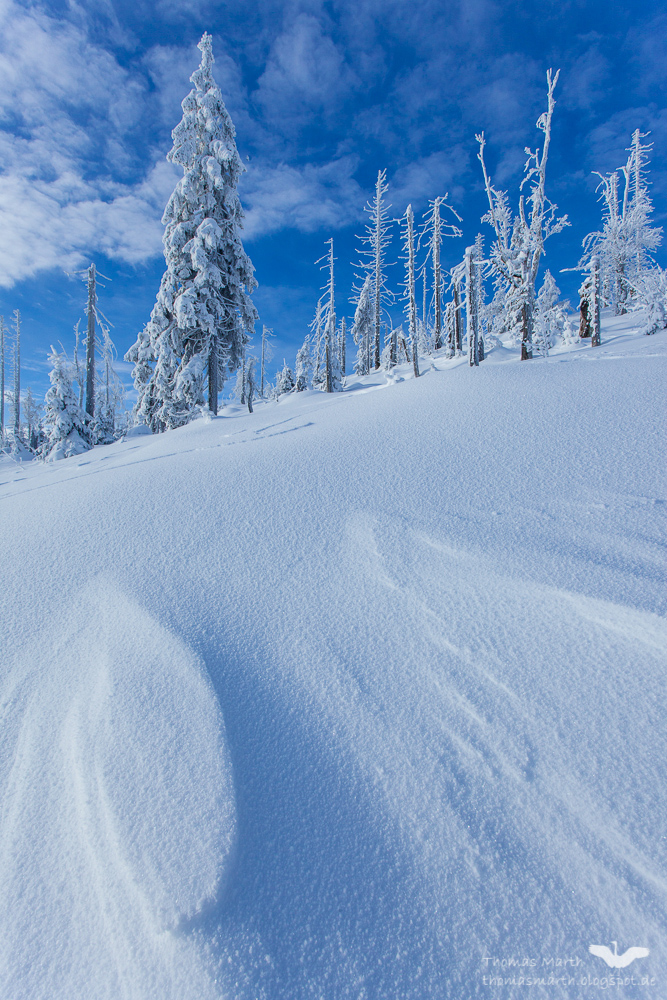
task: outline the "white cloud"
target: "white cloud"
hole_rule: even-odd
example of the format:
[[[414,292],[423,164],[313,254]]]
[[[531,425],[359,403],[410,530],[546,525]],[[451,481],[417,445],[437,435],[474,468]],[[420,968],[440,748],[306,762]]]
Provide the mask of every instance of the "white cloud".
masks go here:
[[[26,9],[7,1],[0,8],[0,86],[5,96],[0,124],[0,224],[4,236],[0,247],[0,284],[7,287],[42,270],[56,267],[75,268],[98,252],[130,262],[140,262],[161,253],[161,215],[179,172],[150,153],[140,164],[126,138],[145,113],[147,88],[144,78],[121,67],[109,53],[90,43],[80,27],[55,20],[36,8]]]
[[[427,156],[419,158],[397,171],[391,183],[389,197],[397,211],[403,212],[409,202],[416,209],[425,206],[427,202],[435,197],[448,195],[448,200],[456,209],[456,199],[464,197],[458,181],[469,166],[469,152],[461,144],[450,146],[446,151],[433,153]]]
[[[320,229],[339,229],[358,219],[366,196],[353,176],[357,163],[356,157],[346,156],[322,165],[309,164],[299,167],[282,164],[275,167],[260,163],[244,177],[240,193],[246,211],[245,236],[249,239],[290,227],[305,232],[314,232]]]
[[[263,108],[266,116],[272,117],[274,127],[280,131],[287,129],[316,110],[332,109],[359,83],[348,65],[341,50],[324,30],[321,21],[312,15],[301,13],[293,20],[288,29],[275,38],[266,66],[253,97]]]

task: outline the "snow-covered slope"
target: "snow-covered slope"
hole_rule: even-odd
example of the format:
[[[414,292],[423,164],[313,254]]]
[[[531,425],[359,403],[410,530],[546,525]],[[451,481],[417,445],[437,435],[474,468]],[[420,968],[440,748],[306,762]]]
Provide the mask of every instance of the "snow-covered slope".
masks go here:
[[[522,975],[574,979],[527,990],[534,997],[597,996],[600,978],[618,974],[587,950],[591,944],[650,948],[621,974],[656,978],[654,986],[614,986],[615,997],[667,997],[667,780],[664,461],[667,334],[634,338],[610,321],[602,349],[578,349],[526,364],[499,349],[478,369],[440,360],[417,381],[363,380],[341,395],[302,394],[155,437],[137,437],[49,467],[0,465],[0,624],[4,645],[0,699],[0,997],[9,998],[289,999],[522,997],[523,987],[487,985],[502,970],[485,959],[537,960]],[[599,978],[583,992],[581,977]]]

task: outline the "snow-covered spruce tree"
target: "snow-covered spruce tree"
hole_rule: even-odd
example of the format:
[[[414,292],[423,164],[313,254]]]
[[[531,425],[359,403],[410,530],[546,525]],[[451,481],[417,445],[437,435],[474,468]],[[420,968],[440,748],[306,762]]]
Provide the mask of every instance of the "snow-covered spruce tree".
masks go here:
[[[550,271],[546,270],[542,285],[537,295],[536,306],[535,342],[538,352],[544,356],[548,355],[549,350],[556,344],[558,339],[563,339],[563,333],[565,326],[565,304],[559,301],[560,292]]]
[[[528,155],[520,190],[527,186],[529,190],[528,198],[520,193],[518,213],[513,219],[506,193],[493,188],[487,172],[484,157],[485,139],[483,133],[476,136],[479,146],[478,155],[482,168],[489,209],[482,219],[492,225],[496,237],[490,256],[493,269],[503,282],[513,305],[518,305],[521,319],[521,360],[531,359],[534,322],[535,285],[545,241],[569,224],[567,216],[556,217],[556,207],[546,196],[546,170],[551,134],[551,125],[555,101],[553,95],[560,71],[553,74],[550,69],[547,73],[547,110],[538,118],[537,126],[544,134],[542,149],[526,150]]]
[[[149,323],[125,357],[136,365],[137,413],[156,432],[186,424],[206,401],[205,381],[208,376],[208,407],[216,414],[221,368],[232,373],[241,363],[244,347],[258,317],[250,296],[256,285],[253,266],[243,248],[240,236],[243,214],[236,187],[243,168],[236,146],[234,127],[212,74],[213,61],[211,36],[205,33],[198,45],[202,53],[201,65],[190,78],[195,87],[182,102],[183,118],[172,133],[173,147],[166,158],[182,167],[185,175],[178,183],[163,214],[166,269]],[[155,366],[146,379],[146,364]]]
[[[402,325],[396,327],[386,328],[385,337],[385,344],[382,356],[382,368],[386,371],[390,371],[399,364],[404,364],[411,360],[411,356]]]
[[[310,350],[310,339],[307,335],[303,343],[296,356],[296,388],[297,392],[305,391],[311,387],[311,383],[313,368],[313,362]]]
[[[357,375],[365,375],[370,372],[372,364],[372,352],[374,343],[375,327],[375,312],[373,294],[372,278],[369,274],[364,282],[357,301],[352,331],[352,336],[357,349],[357,356],[354,370]]]
[[[643,332],[649,335],[653,334],[667,327],[667,272],[658,267],[644,271],[639,283],[638,296],[645,308],[645,317],[643,327]]]
[[[286,362],[285,360],[283,368],[279,373],[277,383],[278,391],[280,395],[289,393],[293,391],[295,387],[295,381],[293,372]]]
[[[312,384],[313,388],[322,388],[326,382],[326,359],[323,334],[324,328],[324,312],[321,298],[317,303],[315,316],[310,325],[315,349],[314,370],[313,368]]]
[[[89,426],[89,417],[79,405],[73,386],[72,374],[65,355],[57,352],[52,346],[49,358],[52,368],[49,374],[51,385],[45,396],[44,438],[41,448],[41,455],[47,462],[83,453],[91,448],[91,438]]]
[[[373,200],[366,205],[366,210],[369,215],[365,236],[361,238],[363,244],[367,249],[362,248],[360,268],[365,279],[370,278],[372,293],[374,321],[373,342],[371,346],[371,367],[380,368],[381,338],[381,320],[384,304],[393,301],[393,297],[387,286],[386,271],[386,250],[391,241],[391,221],[388,214],[390,206],[386,204],[385,198],[388,188],[386,181],[386,170],[380,170],[378,174]]]
[[[100,326],[102,333],[101,365],[97,368],[97,382],[95,395],[96,403],[95,408],[96,412],[92,428],[93,440],[95,444],[111,444],[116,438],[116,419],[118,409],[123,405],[125,394],[123,385],[114,367],[116,354],[114,345],[111,339],[108,324],[100,319]]]
[[[623,180],[622,194],[619,188],[618,170],[606,175],[597,173],[603,208],[603,226],[601,231],[589,234],[583,241],[584,253],[579,266],[586,269],[595,255],[600,260],[603,302],[613,306],[615,315],[624,314],[633,301],[642,305],[643,273],[655,266],[652,254],[662,241],[662,229],[652,226],[650,220],[653,208],[648,189],[647,172],[652,143],[643,145],[641,141],[649,136],[636,129],[633,135],[627,163],[620,170]]]

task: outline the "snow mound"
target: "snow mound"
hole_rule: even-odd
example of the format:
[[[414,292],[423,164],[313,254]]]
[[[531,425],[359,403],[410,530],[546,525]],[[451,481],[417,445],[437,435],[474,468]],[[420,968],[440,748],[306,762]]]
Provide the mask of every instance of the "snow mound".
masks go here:
[[[14,1000],[43,998],[204,998],[215,995],[194,942],[183,931],[184,924],[215,896],[234,841],[235,817],[232,783],[219,706],[194,654],[107,581],[96,579],[56,614],[33,643],[5,667],[1,706],[0,772],[2,789],[0,847],[1,944],[0,995]]]
[[[300,393],[257,405],[253,415],[234,407],[164,435],[136,437],[54,464],[0,462],[0,634],[7,640],[0,684],[0,997],[13,1000],[230,997],[236,1000],[517,1000],[586,1000],[611,986],[615,997],[663,1000],[667,981],[667,808],[665,426],[667,332],[638,338],[628,317],[606,321],[602,347],[580,345],[522,365],[510,349],[494,349],[479,368],[437,357],[416,381],[403,366],[392,386],[382,372],[351,382],[345,394]],[[623,972],[655,980],[655,988],[609,981],[613,971],[588,946],[615,943],[620,955],[632,946],[650,950]],[[535,985],[496,982],[523,972],[545,980]]]

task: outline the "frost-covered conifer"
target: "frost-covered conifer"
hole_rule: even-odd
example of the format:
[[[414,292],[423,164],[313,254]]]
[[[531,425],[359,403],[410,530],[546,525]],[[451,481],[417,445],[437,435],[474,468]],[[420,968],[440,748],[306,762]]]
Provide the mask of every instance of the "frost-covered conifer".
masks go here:
[[[445,223],[442,218],[441,212],[443,208],[447,209],[457,220],[461,221],[455,210],[445,202],[446,196],[437,198],[430,202],[431,207],[425,218],[422,236],[426,238],[429,249],[423,265],[424,282],[426,282],[427,264],[431,262],[433,277],[433,295],[432,299],[434,320],[433,333],[433,350],[439,350],[443,345],[442,322],[442,300],[443,288],[441,262],[441,249],[443,236],[460,237],[462,233],[458,226],[452,223]]]
[[[357,356],[355,364],[355,374],[364,375],[370,372],[372,365],[372,355],[374,344],[375,320],[375,310],[374,306],[372,278],[369,274],[365,280],[358,298],[352,330],[352,336],[357,349]]]
[[[411,356],[402,325],[398,327],[387,328],[385,339],[385,343],[382,356],[382,366],[384,370],[391,371],[396,365],[403,364],[411,360]]]
[[[340,391],[342,387],[340,365],[340,353],[336,347],[336,328],[334,271],[333,238],[327,241],[329,245],[329,252],[316,263],[322,263],[322,270],[328,271],[328,279],[324,290],[325,294],[323,308],[318,302],[318,312],[316,318],[316,325],[319,329],[324,328],[324,338],[323,351],[318,353],[318,358],[322,367],[322,379],[318,366],[317,377],[313,379],[314,384],[328,392]]]
[[[114,367],[115,355],[115,348],[111,339],[108,325],[103,321],[99,321],[102,332],[102,352],[101,364],[98,369],[98,376],[95,396],[96,402],[95,411],[95,417],[92,427],[93,440],[95,444],[111,444],[116,438],[116,417],[118,409],[123,403],[125,394],[123,385]]]
[[[307,335],[303,343],[296,356],[296,390],[299,392],[307,390],[311,387],[311,383],[313,368],[313,362],[310,350],[310,339]]]
[[[578,341],[578,331],[575,327],[569,315],[566,315],[564,321],[562,333],[563,343],[568,346],[574,344]]]
[[[49,376],[51,387],[45,396],[44,439],[41,449],[41,456],[48,461],[57,460],[79,454],[90,449],[91,441],[87,415],[80,407],[72,383],[72,376],[65,354],[57,353],[52,346],[49,358],[52,368]]]
[[[364,281],[370,279],[373,308],[373,337],[371,348],[370,367],[379,368],[381,350],[380,333],[383,304],[393,301],[393,297],[387,286],[386,271],[386,250],[391,242],[391,221],[388,213],[391,206],[386,204],[385,198],[388,188],[386,181],[386,170],[378,171],[374,198],[365,206],[370,218],[366,226],[366,234],[361,241],[368,249],[361,249],[362,260],[360,266],[366,277]]]
[[[315,350],[314,366],[313,370],[312,383],[313,388],[320,388],[326,383],[326,358],[323,331],[324,333],[324,312],[321,299],[317,303],[315,316],[310,325],[312,333]]]
[[[521,360],[531,359],[534,327],[535,285],[546,238],[562,230],[569,222],[566,215],[559,218],[555,215],[557,206],[548,200],[545,189],[546,170],[551,134],[551,124],[555,101],[553,96],[559,74],[548,70],[547,110],[538,119],[537,126],[544,134],[542,149],[528,150],[521,188],[528,185],[529,195],[520,194],[518,213],[513,219],[506,193],[493,188],[487,172],[484,157],[485,138],[483,133],[477,136],[479,147],[478,157],[481,163],[489,209],[482,219],[493,226],[496,238],[491,250],[491,260],[494,271],[505,287],[509,309],[520,316]]]
[[[138,399],[137,412],[155,432],[184,425],[205,402],[205,383],[208,378],[208,406],[216,414],[221,368],[232,373],[241,363],[245,344],[258,316],[249,296],[256,286],[253,267],[243,248],[240,236],[243,214],[236,187],[243,168],[235,143],[235,130],[212,74],[213,59],[210,35],[205,33],[198,45],[202,53],[201,65],[190,78],[195,87],[182,102],[183,118],[172,134],[173,146],[167,158],[183,168],[184,175],[175,188],[163,215],[166,269],[149,323],[125,357],[134,364]]]
[[[277,385],[279,394],[286,394],[292,392],[295,387],[295,381],[293,372],[284,360],[284,365],[278,376]]]
[[[565,324],[565,304],[559,301],[560,292],[550,271],[546,270],[543,281],[537,296],[536,306],[535,342],[538,352],[544,356],[548,355],[549,349],[554,346],[559,338],[563,338],[563,332]]]
[[[638,290],[639,297],[645,308],[645,315],[643,327],[643,332],[650,335],[667,328],[667,272],[658,267],[643,272]]]
[[[34,453],[38,451],[40,444],[40,417],[42,406],[35,401],[30,387],[28,386],[24,399],[25,433],[25,442],[28,448]]]
[[[613,306],[616,315],[624,314],[632,303],[644,304],[641,298],[644,272],[654,267],[652,253],[660,245],[662,229],[649,224],[653,209],[648,189],[647,172],[652,143],[644,145],[641,140],[648,137],[637,129],[633,134],[627,164],[619,170],[623,179],[622,192],[619,186],[619,171],[614,171],[606,176],[598,173],[601,182],[598,187],[603,205],[603,226],[601,231],[589,234],[583,241],[584,253],[579,266],[583,268],[589,267],[593,258],[597,257],[600,261],[603,302]]]

